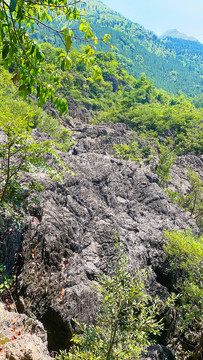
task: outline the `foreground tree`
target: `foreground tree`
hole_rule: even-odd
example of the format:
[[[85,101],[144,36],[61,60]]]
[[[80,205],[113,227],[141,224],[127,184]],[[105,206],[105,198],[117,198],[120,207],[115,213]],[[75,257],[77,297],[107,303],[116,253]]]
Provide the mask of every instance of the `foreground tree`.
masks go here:
[[[2,48],[2,62],[5,68],[12,70],[13,76],[13,81],[18,85],[20,93],[26,98],[27,95],[35,92],[40,106],[49,99],[54,103],[61,113],[67,110],[67,104],[65,100],[54,96],[55,92],[54,87],[41,79],[41,74],[44,70],[43,63],[45,59],[39,45],[32,38],[31,34],[35,31],[36,25],[42,30],[47,27],[56,33],[60,38],[65,50],[59,55],[59,60],[62,68],[69,68],[71,65],[71,60],[68,55],[73,38],[87,42],[92,42],[97,43],[97,38],[94,36],[89,24],[84,18],[84,14],[76,7],[82,0],[74,0],[70,2],[66,0],[30,0],[26,1],[22,0],[14,0],[8,1],[4,0],[0,0],[0,45]],[[59,16],[63,13],[66,17],[67,25],[60,30],[55,29],[50,25],[55,16]],[[87,46],[86,53],[92,55],[92,50],[91,46]],[[105,35],[103,41],[107,40],[109,36]],[[57,74],[52,74],[53,80]],[[77,34],[81,34],[81,37],[75,34],[75,29]],[[27,29],[29,29],[29,36],[27,30]]]
[[[5,226],[10,224],[15,220],[19,224],[23,212],[26,211],[30,204],[37,201],[35,193],[40,192],[43,188],[36,176],[38,171],[43,172],[50,178],[60,180],[64,172],[68,172],[68,169],[57,154],[55,150],[52,142],[47,140],[43,142],[35,141],[31,135],[32,127],[32,114],[28,105],[21,108],[20,104],[14,102],[11,110],[9,103],[1,102],[0,113],[0,126],[2,130],[3,140],[0,146],[0,230]],[[30,172],[29,176],[25,175]]]

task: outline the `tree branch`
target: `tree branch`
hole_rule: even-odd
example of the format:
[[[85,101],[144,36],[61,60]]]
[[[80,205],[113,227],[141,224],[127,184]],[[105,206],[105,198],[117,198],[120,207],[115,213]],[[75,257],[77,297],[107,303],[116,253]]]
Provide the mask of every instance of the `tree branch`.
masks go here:
[[[30,3],[36,5],[42,6],[46,6],[58,8],[65,8],[70,7],[78,3],[86,3],[82,1],[80,0],[76,0],[78,1],[74,2],[64,5],[66,4],[62,5],[58,5],[45,3],[40,3],[30,0],[28,0],[27,3]]]
[[[45,27],[57,33],[61,33],[61,31],[54,28],[46,24],[45,24],[41,21],[36,18],[32,17],[28,15],[26,16],[25,17],[35,21],[36,23],[40,24]]]

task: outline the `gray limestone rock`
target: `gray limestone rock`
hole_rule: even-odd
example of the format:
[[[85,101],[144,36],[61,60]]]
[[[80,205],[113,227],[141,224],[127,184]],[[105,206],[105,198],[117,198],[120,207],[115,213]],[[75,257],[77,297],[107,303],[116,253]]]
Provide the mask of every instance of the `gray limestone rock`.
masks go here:
[[[51,332],[56,329],[60,348],[66,347],[73,330],[73,319],[89,322],[93,320],[96,310],[96,301],[91,291],[91,285],[100,273],[108,270],[108,265],[112,260],[115,253],[114,243],[119,239],[124,245],[124,250],[128,254],[132,268],[140,266],[153,268],[152,277],[151,292],[160,294],[164,298],[168,295],[166,283],[156,279],[156,269],[160,269],[160,265],[163,254],[163,231],[176,228],[180,229],[195,228],[194,222],[177,206],[173,204],[158,185],[158,178],[148,167],[142,168],[139,164],[114,158],[110,155],[103,155],[94,147],[80,145],[80,141],[84,141],[83,137],[78,140],[77,149],[83,150],[61,154],[63,160],[76,175],[70,174],[66,175],[63,183],[54,183],[42,178],[45,188],[43,195],[40,199],[40,205],[32,210],[25,226],[23,237],[23,265],[17,281],[17,295],[24,299],[23,311],[33,313],[49,327]],[[102,126],[87,128],[87,142],[93,138],[95,145],[100,136],[105,139],[105,132]],[[114,128],[106,126],[106,130],[114,137],[117,131],[126,135],[122,127]]]
[[[191,227],[196,231],[195,223],[190,217],[171,201],[158,185],[158,177],[147,167],[143,167],[138,163],[123,161],[115,157],[113,147],[116,143],[129,142],[133,136],[131,131],[123,124],[108,124],[95,126],[78,124],[75,128],[74,136],[77,141],[74,147],[67,153],[60,153],[63,160],[75,174],[70,173],[64,176],[64,183],[51,182],[42,173],[38,176],[44,186],[44,193],[39,196],[40,204],[32,207],[26,216],[24,229],[21,234],[22,248],[16,295],[18,311],[28,314],[33,314],[42,321],[48,331],[49,345],[52,350],[68,347],[74,327],[74,318],[80,321],[91,322],[94,318],[97,308],[97,301],[91,290],[91,286],[96,280],[98,275],[108,271],[108,267],[115,254],[115,242],[119,241],[123,243],[124,250],[129,257],[131,267],[152,267],[151,281],[148,285],[152,294],[158,294],[164,299],[168,296],[167,282],[162,275],[163,240],[163,231],[173,229],[185,230]],[[43,139],[47,136],[36,131],[33,136]],[[149,359],[174,359],[171,357],[153,357]],[[178,174],[179,162],[173,172]]]

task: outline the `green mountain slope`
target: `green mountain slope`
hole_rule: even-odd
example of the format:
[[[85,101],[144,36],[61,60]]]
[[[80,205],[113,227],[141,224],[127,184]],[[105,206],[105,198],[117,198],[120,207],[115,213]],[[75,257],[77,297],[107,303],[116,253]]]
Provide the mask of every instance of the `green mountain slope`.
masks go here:
[[[200,95],[202,91],[203,87],[202,69],[203,63],[202,49],[203,45],[200,43],[200,49],[196,47],[192,48],[193,55],[190,59],[191,46],[186,48],[184,54],[179,55],[178,50],[174,49],[174,46],[170,46],[171,43],[164,40],[160,40],[154,33],[146,30],[141,26],[128,20],[116,12],[110,9],[100,1],[92,0],[86,0],[88,1],[80,6],[86,13],[94,32],[98,38],[102,38],[106,32],[111,35],[111,43],[114,47],[114,52],[120,64],[133,76],[138,77],[144,72],[148,78],[152,78],[155,84],[158,88],[162,88],[170,92],[175,93],[181,91],[191,96]],[[35,35],[39,40],[49,42],[57,46],[61,46],[60,39],[48,30],[43,33],[39,30]],[[61,17],[56,19],[52,25],[58,29],[62,28],[65,23],[65,18]],[[98,50],[109,51],[106,45],[98,43]],[[74,46],[78,46],[78,43],[74,43]],[[187,61],[184,61],[185,57]]]
[[[188,66],[188,68],[197,73],[199,73],[201,79],[202,79],[203,73],[203,46],[200,42],[183,39],[179,38],[167,37],[164,41],[165,46],[168,50],[172,50],[175,54],[177,59],[182,62],[183,66]],[[202,82],[201,80],[201,84],[202,86]]]

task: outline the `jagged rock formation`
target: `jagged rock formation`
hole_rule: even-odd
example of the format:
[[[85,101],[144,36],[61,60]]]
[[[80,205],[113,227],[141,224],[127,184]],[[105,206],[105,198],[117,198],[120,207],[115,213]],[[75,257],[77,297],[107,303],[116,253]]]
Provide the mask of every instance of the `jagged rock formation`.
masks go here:
[[[99,124],[95,126],[86,124],[77,123],[75,127],[74,126],[73,138],[76,142],[74,147],[72,150],[72,154],[76,155],[80,153],[94,152],[94,153],[106,155],[111,155],[115,158],[115,150],[113,149],[114,145],[121,143],[129,143],[133,139],[135,135],[129,127],[122,123],[118,124]]]
[[[3,238],[4,243],[0,250],[0,262],[6,262],[8,273],[16,264],[18,273],[16,294],[15,295],[18,311],[28,315],[32,314],[42,321],[48,331],[49,349],[54,350],[68,347],[74,327],[73,318],[82,321],[92,321],[97,310],[96,299],[91,290],[91,285],[96,279],[97,275],[108,269],[108,265],[115,254],[114,242],[121,241],[133,267],[141,266],[152,267],[151,281],[148,285],[152,294],[159,294],[164,300],[167,296],[170,279],[165,276],[162,266],[163,248],[163,230],[168,229],[184,229],[191,227],[197,231],[194,221],[176,205],[174,205],[158,185],[158,176],[152,171],[154,164],[143,167],[137,162],[123,161],[116,157],[113,145],[121,143],[129,143],[135,136],[125,124],[106,124],[94,125],[76,123],[73,135],[76,144],[66,153],[60,153],[63,160],[75,174],[70,173],[64,177],[64,183],[52,182],[42,173],[37,176],[45,188],[43,194],[39,196],[40,204],[32,207],[26,216],[23,231],[9,229]],[[178,157],[172,169],[173,185],[176,190],[182,180],[187,192],[187,185],[184,169],[188,165],[202,177],[202,159],[192,155]],[[149,349],[146,359],[175,359],[170,350],[158,345]],[[35,130],[32,136],[42,141],[46,140],[47,135]]]
[[[51,358],[49,355],[47,348],[47,336],[45,331],[42,325],[39,321],[31,319],[25,315],[19,314],[14,311],[10,312],[4,309],[3,303],[0,303],[0,359],[3,360],[46,360],[50,360]]]
[[[74,148],[67,153],[61,154],[63,160],[76,175],[70,174],[66,175],[63,184],[50,182],[43,176],[41,180],[45,187],[44,193],[40,198],[40,205],[32,209],[27,219],[23,234],[23,250],[21,256],[21,268],[17,283],[18,310],[27,314],[34,313],[37,318],[43,321],[49,331],[49,344],[51,349],[65,348],[68,344],[73,330],[73,318],[82,321],[92,321],[96,311],[96,302],[91,290],[91,285],[99,273],[105,271],[115,252],[115,237],[121,241],[133,267],[139,266],[152,267],[151,292],[157,293],[164,298],[168,295],[166,279],[162,275],[161,266],[163,239],[163,230],[168,229],[185,229],[192,226],[195,230],[195,225],[191,218],[175,205],[170,200],[158,185],[158,177],[147,167],[143,167],[139,164],[128,161],[122,161],[112,156],[112,145],[132,136],[130,131],[123,125],[100,125],[96,126],[84,125],[75,129],[75,136],[78,140]],[[35,131],[35,136],[44,136]]]

